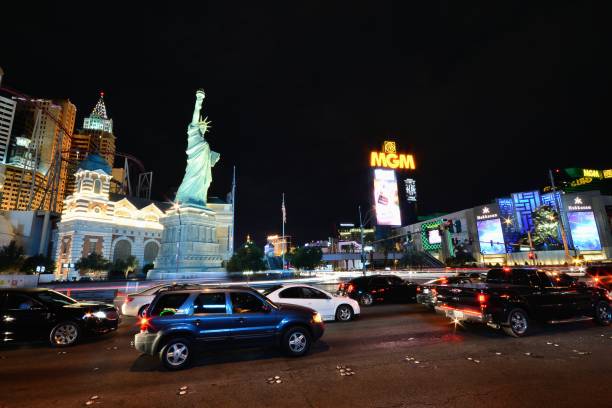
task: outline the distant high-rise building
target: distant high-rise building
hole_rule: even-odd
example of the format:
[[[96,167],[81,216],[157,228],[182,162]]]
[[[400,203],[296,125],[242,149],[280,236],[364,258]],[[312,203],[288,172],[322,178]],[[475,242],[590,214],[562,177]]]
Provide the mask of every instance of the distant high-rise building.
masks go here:
[[[70,165],[68,183],[66,195],[72,194],[75,190],[75,174],[78,167],[78,163],[85,159],[89,154],[96,153],[102,156],[112,167],[114,162],[115,152],[115,137],[113,133],[113,120],[108,118],[102,92],[100,97],[91,114],[83,120],[83,128],[76,131],[73,135],[70,149]]]
[[[5,169],[5,180],[0,201],[0,210],[13,210],[40,209],[61,212],[65,193],[68,170],[69,149],[76,116],[76,107],[68,100],[56,100],[13,98],[16,106],[9,144],[9,151]]]
[[[16,107],[16,103],[14,100],[1,96],[0,97],[0,162],[5,164],[7,159],[10,139]]]

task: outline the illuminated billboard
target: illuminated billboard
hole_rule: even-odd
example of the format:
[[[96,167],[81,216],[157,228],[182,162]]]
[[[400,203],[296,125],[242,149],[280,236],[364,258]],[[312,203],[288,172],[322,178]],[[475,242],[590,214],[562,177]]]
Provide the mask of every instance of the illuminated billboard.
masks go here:
[[[574,247],[579,250],[600,250],[602,249],[593,211],[570,211],[568,214],[569,225]]]
[[[442,241],[440,233],[441,232],[437,229],[430,229],[432,230],[428,230],[428,240],[429,244],[440,244]]]
[[[506,252],[504,238],[501,223],[499,218],[492,218],[488,219],[477,220],[477,228],[480,244],[481,252],[483,255],[494,254],[502,254]]]
[[[394,169],[400,169],[415,170],[415,163],[413,155],[409,154],[403,154],[397,153],[395,141],[384,141],[383,146],[383,151],[372,151],[370,155],[370,167],[384,167]]]
[[[379,225],[397,226],[401,225],[401,219],[397,181],[394,170],[374,169],[374,195],[377,223]]]

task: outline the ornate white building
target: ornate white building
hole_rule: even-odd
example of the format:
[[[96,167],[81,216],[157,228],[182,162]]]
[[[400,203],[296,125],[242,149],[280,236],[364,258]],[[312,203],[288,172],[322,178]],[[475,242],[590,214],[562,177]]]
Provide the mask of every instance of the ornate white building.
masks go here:
[[[171,207],[171,203],[164,203],[110,193],[111,168],[104,158],[96,154],[91,154],[80,164],[76,174],[76,188],[74,194],[66,198],[61,220],[58,224],[58,234],[56,242],[55,257],[57,262],[56,279],[66,279],[70,276],[75,276],[74,264],[83,257],[95,252],[110,260],[125,259],[132,254],[139,261],[139,270],[143,266],[154,262],[158,255],[164,230],[160,220]],[[231,205],[212,197],[207,206],[215,212],[217,225],[214,231],[214,239],[219,245],[221,258],[226,261],[231,256],[229,236],[233,219]]]

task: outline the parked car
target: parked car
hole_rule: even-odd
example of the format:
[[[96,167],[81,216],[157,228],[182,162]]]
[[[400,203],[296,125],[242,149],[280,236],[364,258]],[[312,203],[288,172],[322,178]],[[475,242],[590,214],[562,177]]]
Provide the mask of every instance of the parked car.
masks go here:
[[[152,302],[145,317],[141,318],[141,332],[135,335],[135,348],[143,353],[157,356],[167,369],[176,370],[187,367],[200,347],[205,346],[207,350],[217,347],[268,346],[280,346],[289,356],[303,356],[308,352],[312,344],[323,335],[324,326],[321,314],[311,309],[295,305],[275,304],[250,287],[214,287],[186,290],[172,289],[159,293]]]
[[[320,313],[325,321],[331,320],[335,320],[343,322],[349,321],[360,314],[360,308],[358,302],[346,296],[333,295],[323,290],[308,285],[298,284],[291,284],[287,285],[276,285],[264,291],[263,294],[274,303],[293,304],[308,307],[315,310]]]
[[[594,319],[599,325],[609,325],[612,320],[611,300],[607,291],[601,288],[590,287],[570,277],[537,269],[521,268],[501,268],[489,270],[485,283],[438,286],[437,291],[437,302],[436,309],[456,321],[473,321],[483,323],[495,328],[501,328],[510,336],[517,337],[527,335],[534,321],[553,323],[560,323]]]
[[[374,275],[356,278],[339,285],[338,294],[347,296],[358,301],[361,306],[370,306],[375,303],[388,302],[400,303],[407,302],[414,302],[416,298],[416,284],[408,282],[394,275]]]
[[[155,297],[159,293],[170,288],[180,288],[182,289],[197,288],[201,286],[196,284],[162,284],[150,287],[139,292],[131,293],[124,295],[118,295],[114,301],[115,306],[119,305],[122,315],[134,317],[142,317],[144,313]]]
[[[433,311],[436,303],[437,287],[441,285],[457,285],[478,282],[480,278],[470,278],[466,276],[451,276],[447,277],[443,277],[431,280],[416,287],[416,299],[417,303],[427,306]]]
[[[120,319],[116,308],[111,305],[97,302],[80,302],[55,291],[43,288],[38,289],[0,289],[0,332],[3,344],[15,341],[27,341],[47,339],[52,345],[60,347],[73,345],[79,342],[87,334],[103,334],[117,329]]]

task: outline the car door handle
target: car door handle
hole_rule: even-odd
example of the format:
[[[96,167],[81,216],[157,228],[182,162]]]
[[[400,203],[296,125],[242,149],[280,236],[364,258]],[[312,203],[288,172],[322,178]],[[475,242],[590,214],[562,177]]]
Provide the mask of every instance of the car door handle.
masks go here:
[[[245,323],[246,319],[244,318],[238,318],[237,321],[242,324],[243,323]]]
[[[195,325],[198,326],[200,325],[201,321],[198,319],[195,320]]]

